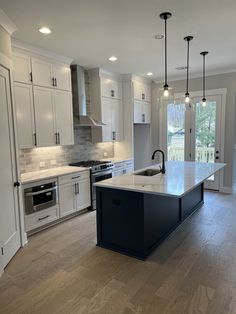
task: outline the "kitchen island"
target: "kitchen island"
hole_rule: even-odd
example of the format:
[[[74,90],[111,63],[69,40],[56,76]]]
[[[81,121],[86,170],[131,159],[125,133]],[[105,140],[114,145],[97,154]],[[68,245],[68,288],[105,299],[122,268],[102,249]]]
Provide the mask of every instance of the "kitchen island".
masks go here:
[[[169,161],[166,164],[166,174],[160,173],[160,165],[154,165],[127,175],[116,177],[96,183],[97,203],[97,245],[109,249],[138,258],[144,259],[177,227],[190,215],[202,205],[204,201],[204,181],[215,173],[223,168],[226,164],[217,163],[176,162]]]

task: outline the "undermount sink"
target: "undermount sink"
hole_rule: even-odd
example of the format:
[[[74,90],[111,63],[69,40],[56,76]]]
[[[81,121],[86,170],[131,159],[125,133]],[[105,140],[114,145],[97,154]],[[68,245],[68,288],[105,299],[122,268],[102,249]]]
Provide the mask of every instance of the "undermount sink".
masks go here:
[[[149,169],[136,173],[135,174],[135,175],[146,176],[153,176],[158,174],[162,172],[161,171],[160,169]]]

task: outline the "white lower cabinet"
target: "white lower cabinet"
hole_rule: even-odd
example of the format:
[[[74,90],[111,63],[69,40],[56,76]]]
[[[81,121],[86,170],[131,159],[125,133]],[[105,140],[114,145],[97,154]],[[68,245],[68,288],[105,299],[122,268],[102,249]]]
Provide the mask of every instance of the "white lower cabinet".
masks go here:
[[[59,186],[59,195],[60,213],[60,217],[63,217],[67,215],[71,214],[76,211],[76,204],[75,191],[76,187],[75,183],[70,183],[66,184]]]
[[[60,213],[60,217],[63,217],[91,206],[90,178],[89,171],[86,172],[64,176],[59,178],[59,197]]]
[[[59,209],[58,205],[57,205],[48,209],[40,211],[36,213],[30,215],[26,215],[25,218],[25,226],[26,232],[36,229],[52,222],[58,219],[59,219]]]

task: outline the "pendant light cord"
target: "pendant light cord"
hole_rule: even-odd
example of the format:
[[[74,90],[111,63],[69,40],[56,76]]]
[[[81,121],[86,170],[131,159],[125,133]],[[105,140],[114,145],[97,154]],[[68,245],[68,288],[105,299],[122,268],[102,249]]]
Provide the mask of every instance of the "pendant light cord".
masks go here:
[[[187,75],[186,90],[186,94],[190,93],[189,92],[189,39],[187,42]]]
[[[167,21],[165,18],[165,85],[167,85]]]
[[[203,99],[205,99],[205,53],[203,56]]]

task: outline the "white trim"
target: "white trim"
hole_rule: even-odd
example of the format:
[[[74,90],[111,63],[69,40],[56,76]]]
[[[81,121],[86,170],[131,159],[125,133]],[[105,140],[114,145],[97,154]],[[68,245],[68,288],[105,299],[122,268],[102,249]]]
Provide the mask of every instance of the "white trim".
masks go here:
[[[227,187],[223,186],[219,191],[219,192],[227,194],[231,194],[236,192],[236,185],[233,187]]]
[[[12,46],[13,48],[17,48],[26,52],[31,53],[29,54],[34,54],[46,57],[63,63],[70,64],[72,63],[73,59],[71,58],[60,55],[57,54],[51,51],[25,43],[16,39],[12,38]]]
[[[236,73],[236,68],[233,68],[226,70],[212,71],[208,71],[208,74],[205,76],[208,77],[220,75],[234,73]],[[169,76],[169,81],[170,87],[172,83],[176,81],[186,80],[186,74],[184,70],[182,75],[174,77]],[[189,79],[195,79],[202,78],[202,73],[198,73],[194,74],[190,74]],[[154,80],[153,78],[153,80],[156,84],[160,84],[163,83],[164,79],[160,79]]]
[[[1,20],[0,24],[11,36],[12,34],[13,33],[17,30],[17,29],[16,25],[12,22],[2,9],[0,7],[0,22]]]
[[[205,95],[207,96],[211,96],[220,95],[222,96],[222,105],[224,105],[225,106],[227,90],[227,88],[222,88],[220,89],[209,89],[205,91]],[[191,91],[191,97],[201,97],[202,95],[202,90],[200,91]],[[174,98],[184,98],[184,96],[185,92],[177,92],[179,93],[174,93]]]

